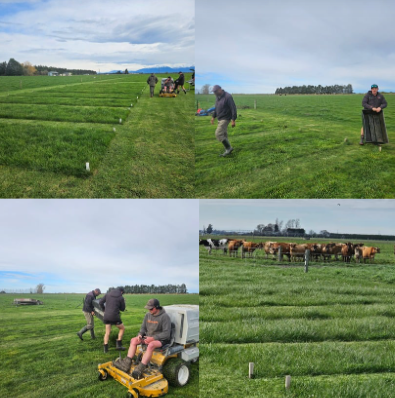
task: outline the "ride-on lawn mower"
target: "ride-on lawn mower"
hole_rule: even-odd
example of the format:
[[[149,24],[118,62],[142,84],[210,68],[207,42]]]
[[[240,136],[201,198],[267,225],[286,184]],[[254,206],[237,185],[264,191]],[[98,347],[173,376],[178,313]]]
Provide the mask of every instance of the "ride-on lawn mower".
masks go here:
[[[198,346],[199,338],[199,305],[173,305],[164,307],[172,322],[171,339],[170,343],[154,351],[150,363],[140,379],[133,379],[132,374],[134,369],[140,363],[145,349],[144,344],[137,347],[136,355],[128,372],[125,372],[115,367],[113,361],[98,365],[99,376],[99,380],[103,381],[107,379],[109,375],[122,384],[128,389],[128,395],[130,398],[149,397],[161,397],[167,393],[169,384],[176,387],[182,387],[186,385],[190,378],[190,364],[198,361],[199,355],[199,350]],[[121,353],[119,357],[116,361],[121,358]]]
[[[175,91],[174,92],[175,86],[173,79],[170,84],[167,87],[165,83],[167,79],[168,78],[162,78],[161,81],[161,88],[159,94],[160,97],[177,97],[177,95]]]

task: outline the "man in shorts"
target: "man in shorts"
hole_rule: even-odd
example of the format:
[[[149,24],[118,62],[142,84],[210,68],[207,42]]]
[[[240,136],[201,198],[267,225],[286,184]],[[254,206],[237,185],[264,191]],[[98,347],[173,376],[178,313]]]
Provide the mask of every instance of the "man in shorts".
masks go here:
[[[116,360],[113,365],[124,372],[129,372],[137,346],[142,343],[147,344],[147,348],[140,363],[133,369],[132,377],[139,380],[150,361],[154,350],[170,343],[171,333],[171,321],[169,316],[161,306],[159,301],[155,298],[149,300],[145,308],[150,311],[145,316],[140,330],[137,337],[132,338],[127,357],[121,360]]]
[[[112,325],[116,326],[119,330],[118,337],[116,343],[116,348],[119,350],[127,350],[122,345],[122,339],[124,332],[124,326],[120,317],[120,311],[125,311],[125,301],[123,295],[125,291],[123,287],[119,287],[109,292],[101,299],[99,303],[104,312],[104,317],[103,321],[105,324],[104,349],[104,353],[108,353],[108,344],[111,331]]]
[[[180,71],[179,74],[179,78],[175,80],[175,92],[176,90],[178,95],[179,93],[179,88],[180,86],[184,93],[185,94],[187,94],[185,87],[184,89],[185,77],[182,71]]]
[[[215,133],[217,140],[223,144],[225,148],[225,152],[219,156],[226,156],[230,154],[233,150],[233,148],[229,142],[228,138],[228,134],[227,129],[230,122],[233,129],[236,125],[235,120],[236,122],[237,117],[237,109],[234,101],[232,95],[223,90],[219,85],[215,85],[212,90],[216,97],[215,110],[212,116],[211,124],[214,124],[215,118],[218,117],[218,123],[217,128]]]
[[[366,109],[371,110],[378,113],[383,109],[387,107],[387,102],[382,94],[378,92],[378,84],[371,84],[371,91],[368,91],[364,97],[362,102],[362,106]],[[364,131],[362,126],[361,131],[360,145],[364,145]]]
[[[93,319],[94,313],[93,301],[97,296],[101,294],[100,288],[96,288],[96,289],[88,293],[85,298],[82,311],[83,311],[86,321],[87,325],[82,328],[77,334],[78,337],[82,340],[83,340],[82,335],[89,330],[91,335],[91,339],[95,339],[94,326],[94,317]]]

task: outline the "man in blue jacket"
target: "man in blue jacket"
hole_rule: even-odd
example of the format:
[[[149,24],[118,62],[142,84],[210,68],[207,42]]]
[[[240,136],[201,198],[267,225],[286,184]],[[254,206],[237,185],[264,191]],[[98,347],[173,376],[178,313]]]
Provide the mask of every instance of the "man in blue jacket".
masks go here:
[[[82,311],[83,311],[87,323],[77,334],[77,336],[82,340],[83,340],[82,335],[89,330],[91,335],[91,339],[95,339],[94,326],[94,317],[93,319],[94,313],[93,301],[97,296],[101,294],[100,288],[96,288],[96,289],[88,293],[85,298]]]

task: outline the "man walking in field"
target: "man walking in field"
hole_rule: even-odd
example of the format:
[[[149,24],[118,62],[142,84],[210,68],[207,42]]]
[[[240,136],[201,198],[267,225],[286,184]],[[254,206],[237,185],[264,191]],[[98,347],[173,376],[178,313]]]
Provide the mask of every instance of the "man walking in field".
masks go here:
[[[184,94],[188,94],[187,93],[184,87],[185,79],[183,72],[180,71],[179,74],[179,78],[175,80],[175,89],[177,92],[178,95],[179,93],[179,87],[181,87],[184,93]]]
[[[119,287],[107,293],[99,302],[100,306],[104,312],[105,333],[104,340],[104,353],[108,353],[108,344],[111,331],[112,325],[115,325],[119,330],[118,337],[116,343],[116,348],[119,350],[123,350],[127,349],[122,346],[122,339],[124,332],[124,326],[120,317],[120,311],[124,312],[126,307],[123,295],[125,291],[123,287]]]
[[[83,311],[87,324],[87,325],[82,328],[77,334],[78,337],[82,340],[83,340],[82,335],[89,330],[91,335],[91,339],[95,339],[94,326],[94,317],[93,319],[94,313],[93,301],[97,296],[101,294],[100,288],[96,288],[96,289],[88,293],[85,298],[82,311]]]
[[[219,85],[215,85],[212,90],[216,97],[215,111],[214,112],[211,120],[211,124],[213,124],[216,117],[218,118],[218,123],[217,128],[215,133],[217,140],[223,144],[225,148],[225,152],[221,156],[227,156],[234,150],[228,140],[228,134],[227,129],[230,122],[233,129],[236,125],[235,120],[236,122],[237,117],[237,109],[234,101],[232,95],[223,90]]]
[[[138,345],[142,343],[147,344],[147,348],[140,363],[136,367],[132,373],[132,377],[139,380],[150,361],[154,350],[170,343],[171,331],[171,321],[169,316],[161,306],[159,300],[154,298],[149,300],[145,308],[150,311],[145,316],[141,328],[137,337],[132,338],[127,357],[121,360],[116,360],[113,365],[124,372],[129,372]]]
[[[158,82],[158,78],[152,73],[150,77],[147,80],[147,84],[149,84],[150,88],[150,97],[152,98],[154,96],[154,92],[155,86]]]
[[[378,86],[377,84],[373,84],[372,86],[371,84],[371,91],[368,91],[366,95],[364,97],[362,101],[362,106],[366,109],[371,110],[378,113],[383,109],[387,107],[387,102],[382,94],[378,92]],[[364,131],[362,126],[361,130],[361,134],[360,145],[364,145]]]

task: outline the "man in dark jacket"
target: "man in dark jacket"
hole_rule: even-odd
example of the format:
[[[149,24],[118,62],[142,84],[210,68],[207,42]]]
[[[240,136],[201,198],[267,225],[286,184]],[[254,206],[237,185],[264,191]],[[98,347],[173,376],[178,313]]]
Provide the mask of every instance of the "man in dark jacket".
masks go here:
[[[387,107],[387,102],[382,94],[378,92],[378,85],[374,83],[371,87],[371,91],[368,91],[366,95],[364,97],[362,101],[362,106],[366,109],[371,110],[378,113],[383,109]],[[364,135],[363,126],[361,129],[361,134],[360,145],[364,145]]]
[[[179,88],[177,87],[181,87],[184,93],[187,94],[185,87],[184,89],[185,78],[183,72],[180,71],[179,74],[179,78],[175,80],[175,89],[177,92],[178,95],[179,93]]]
[[[219,85],[215,85],[212,90],[216,97],[216,101],[215,110],[212,116],[211,124],[214,124],[215,118],[218,117],[218,123],[217,128],[215,133],[217,140],[223,144],[225,148],[225,152],[221,156],[227,156],[234,150],[228,140],[228,134],[227,129],[230,122],[233,129],[236,125],[235,120],[236,122],[237,117],[237,109],[234,101],[232,95],[223,90]]]
[[[158,78],[152,73],[150,77],[147,80],[147,84],[149,84],[150,88],[150,97],[152,97],[154,96],[154,92],[155,86],[158,82]]]
[[[141,328],[137,337],[132,338],[129,350],[127,355],[124,359],[115,361],[114,366],[128,373],[132,364],[132,360],[135,354],[137,346],[142,343],[147,344],[147,348],[140,363],[135,368],[132,374],[133,378],[137,379],[141,378],[143,373],[150,361],[154,350],[170,343],[171,333],[171,321],[169,316],[161,306],[157,299],[150,299],[145,307],[149,311],[145,316]]]
[[[124,332],[124,326],[120,317],[120,311],[124,312],[126,307],[123,295],[125,291],[123,287],[119,287],[114,289],[109,292],[101,299],[99,303],[104,312],[105,333],[104,340],[104,353],[108,353],[108,343],[111,331],[112,325],[115,325],[119,330],[118,337],[116,343],[116,348],[119,350],[123,350],[127,349],[122,346],[122,339]]]
[[[96,289],[92,291],[87,294],[84,300],[83,307],[82,311],[83,311],[86,321],[87,325],[82,328],[77,334],[78,337],[82,340],[83,340],[82,336],[86,331],[90,330],[91,338],[94,339],[96,338],[94,332],[94,317],[93,319],[94,313],[93,301],[97,296],[101,294],[100,288],[96,288]]]

